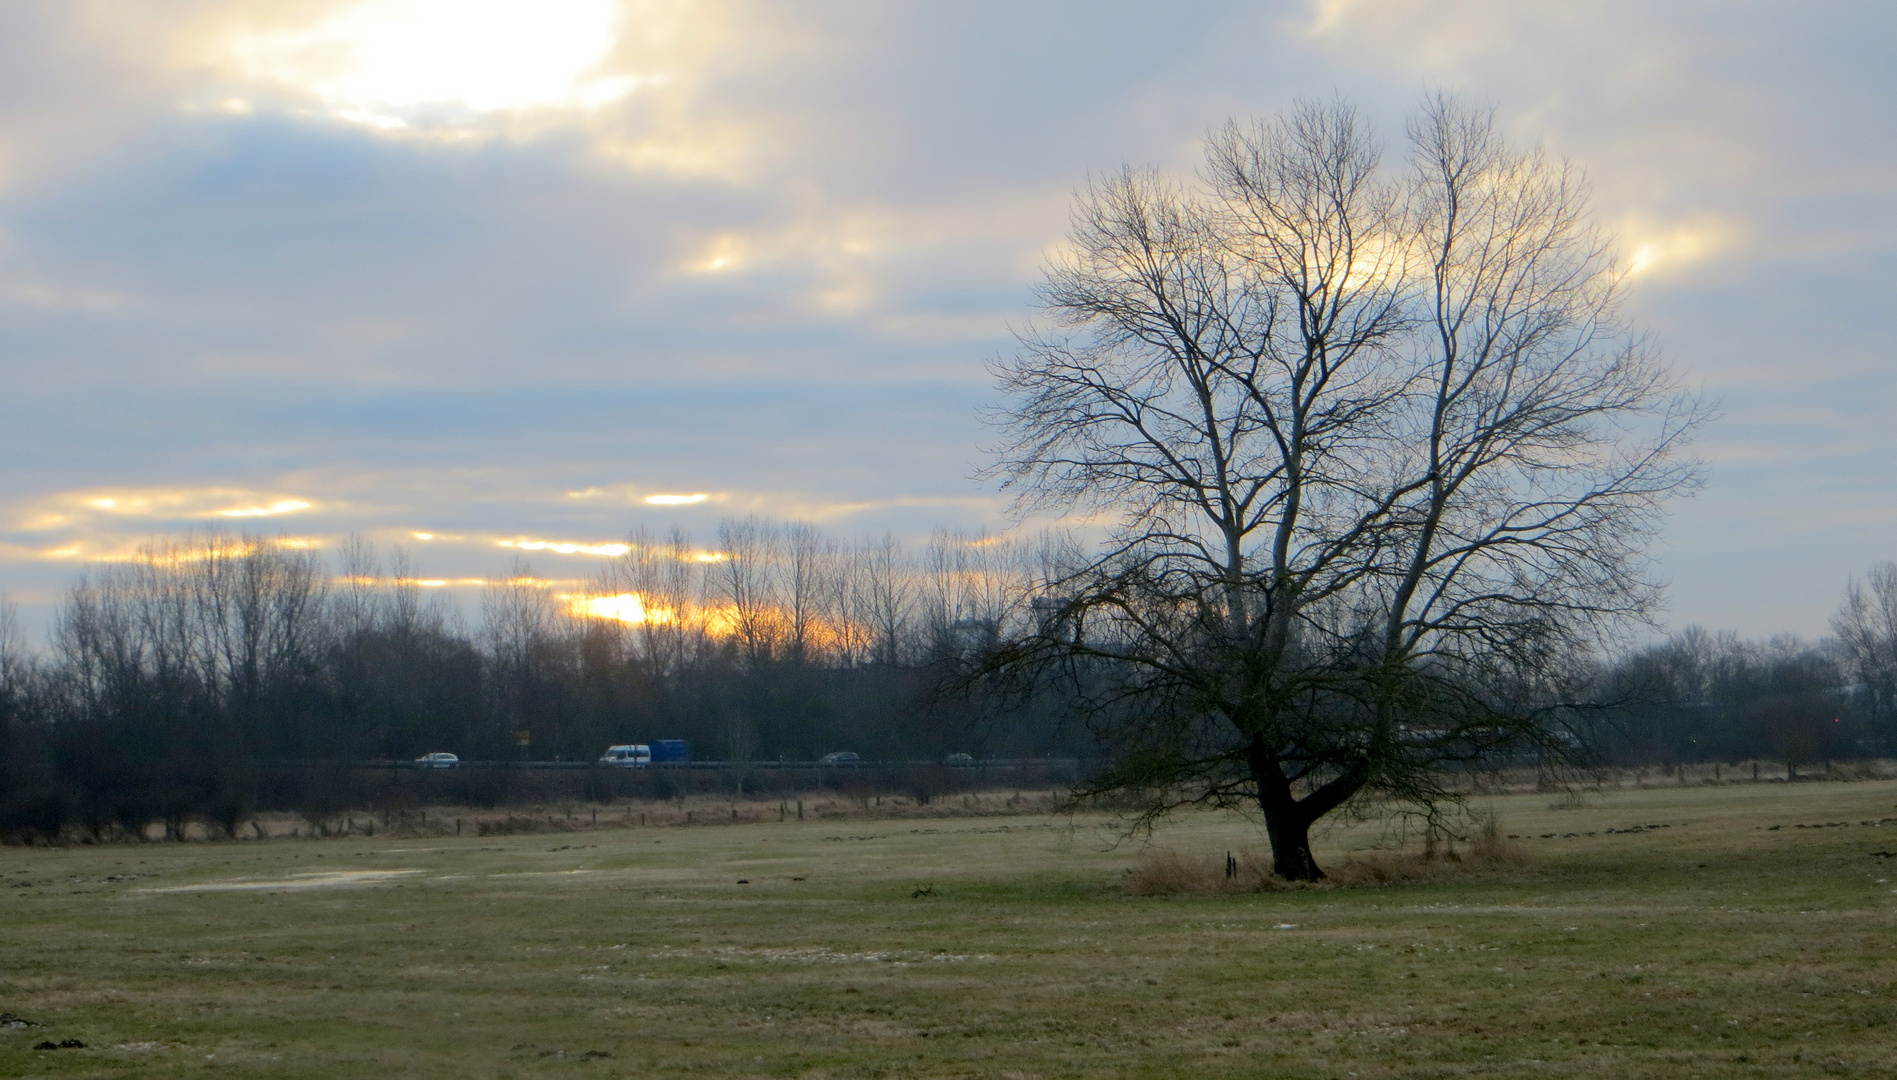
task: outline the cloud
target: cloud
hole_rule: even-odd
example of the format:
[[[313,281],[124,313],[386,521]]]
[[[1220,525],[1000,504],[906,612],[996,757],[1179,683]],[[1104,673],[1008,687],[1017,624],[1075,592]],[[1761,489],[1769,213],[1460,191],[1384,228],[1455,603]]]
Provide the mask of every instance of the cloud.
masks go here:
[[[593,556],[616,557],[625,555],[632,549],[630,544],[618,542],[555,541],[525,538],[495,541],[496,546],[522,551],[545,552],[567,555],[579,554]]]
[[[227,42],[235,68],[248,79],[278,83],[317,100],[335,117],[379,129],[407,129],[432,110],[468,116],[549,108],[584,110],[620,100],[638,85],[638,76],[601,74],[597,71],[620,31],[621,13],[611,0],[363,0],[326,13],[320,21],[292,29],[236,34]]]
[[[1391,135],[1421,89],[1440,85],[1495,104],[1507,129],[1585,165],[1632,276],[1629,311],[1728,407],[1725,424],[1801,454],[1850,427],[1827,467],[1850,473],[1867,503],[1897,497],[1875,469],[1897,456],[1897,435],[1863,418],[1825,418],[1832,401],[1880,402],[1890,363],[1878,319],[1897,246],[1897,121],[1888,6],[1844,2],[1819,19],[1791,8],[1517,4],[1491,0],[1307,0],[1196,5],[1153,35],[1150,6],[1117,0],[1072,4],[784,5],[763,0],[501,3],[496,0],[26,1],[0,11],[0,360],[13,406],[0,424],[0,556],[14,588],[41,589],[78,560],[123,551],[152,531],[222,526],[414,546],[432,581],[487,580],[512,553],[499,540],[605,547],[639,527],[708,530],[726,513],[800,517],[853,533],[999,525],[1004,502],[969,477],[982,460],[988,360],[1012,347],[1007,326],[1029,319],[1042,255],[1060,242],[1073,188],[1123,161],[1189,171],[1201,133],[1229,116],[1271,113],[1297,96],[1350,95]],[[1843,512],[1791,468],[1730,451],[1707,494],[1679,518],[1693,557],[1749,567],[1734,517],[1767,500],[1816,533]],[[1784,587],[1824,596],[1845,568],[1892,554],[1882,533],[1847,516],[1817,543],[1831,554],[1786,568]],[[1732,574],[1682,575],[1681,610],[1723,611]],[[157,500],[137,514],[84,505],[113,491]],[[647,496],[700,494],[701,504],[650,505]],[[536,559],[598,560],[543,548]]]
[[[230,488],[151,488],[143,489],[101,489],[53,494],[34,501],[20,511],[12,527],[17,531],[38,532],[95,524],[105,520],[131,518],[146,523],[168,523],[273,517],[314,510],[318,505],[309,499]]]

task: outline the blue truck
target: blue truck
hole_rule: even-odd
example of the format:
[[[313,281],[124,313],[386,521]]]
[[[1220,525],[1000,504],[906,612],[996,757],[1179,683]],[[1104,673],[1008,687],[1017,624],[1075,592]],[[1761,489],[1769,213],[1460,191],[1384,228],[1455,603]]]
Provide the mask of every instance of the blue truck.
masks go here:
[[[676,764],[685,764],[690,762],[689,746],[686,740],[672,739],[668,740],[656,740],[650,743],[650,760],[653,765]]]

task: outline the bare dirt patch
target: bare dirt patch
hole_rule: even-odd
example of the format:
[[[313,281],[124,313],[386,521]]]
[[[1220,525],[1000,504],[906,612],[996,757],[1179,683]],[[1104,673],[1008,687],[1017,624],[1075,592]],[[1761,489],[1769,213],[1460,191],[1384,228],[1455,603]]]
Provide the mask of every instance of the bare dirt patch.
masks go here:
[[[247,891],[295,891],[368,885],[390,881],[423,872],[415,869],[394,869],[390,870],[350,870],[305,872],[282,878],[260,879],[240,879],[141,889],[137,892],[152,893],[242,892]]]

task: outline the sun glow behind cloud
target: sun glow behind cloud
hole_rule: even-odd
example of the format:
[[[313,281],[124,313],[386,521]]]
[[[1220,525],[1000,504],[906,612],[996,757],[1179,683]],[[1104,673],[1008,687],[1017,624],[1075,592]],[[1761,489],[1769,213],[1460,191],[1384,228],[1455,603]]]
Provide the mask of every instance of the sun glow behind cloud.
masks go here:
[[[1621,230],[1623,248],[1626,252],[1626,274],[1633,278],[1661,276],[1672,273],[1721,253],[1735,242],[1737,230],[1727,224],[1716,220],[1699,220],[1680,225],[1665,226],[1643,221],[1631,223]]]
[[[230,43],[230,52],[241,72],[252,79],[284,85],[312,96],[335,118],[388,132],[481,114],[549,108],[588,109],[623,99],[646,80],[599,70],[618,39],[621,18],[616,0],[360,0],[309,26],[241,36]]]
[[[669,609],[649,607],[639,593],[622,593],[611,595],[581,595],[563,597],[568,601],[570,613],[578,617],[612,620],[631,625],[661,624],[675,621],[675,613]]]

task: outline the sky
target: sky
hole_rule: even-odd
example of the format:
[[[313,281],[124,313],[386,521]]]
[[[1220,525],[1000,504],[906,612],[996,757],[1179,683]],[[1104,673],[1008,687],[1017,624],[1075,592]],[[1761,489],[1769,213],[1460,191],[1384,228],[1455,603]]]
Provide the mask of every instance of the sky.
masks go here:
[[[38,627],[85,565],[122,556],[151,536],[221,526],[327,545],[352,532],[406,551],[421,576],[462,581],[501,575],[522,554],[547,578],[587,578],[633,529],[683,527],[708,541],[721,517],[753,513],[812,521],[843,535],[1007,528],[1006,501],[975,475],[993,438],[980,413],[997,402],[988,366],[1035,315],[1033,288],[1087,176],[1129,163],[1189,173],[1205,131],[1233,117],[1270,116],[1301,98],[1348,97],[1390,137],[1423,93],[1442,88],[1494,106],[1505,131],[1581,164],[1631,270],[1629,313],[1721,413],[1698,443],[1711,483],[1675,509],[1657,551],[1672,592],[1665,623],[1820,636],[1851,575],[1897,555],[1897,359],[1886,331],[1897,302],[1897,9],[1885,3],[1382,0],[947,3],[616,0],[15,0],[0,8],[0,585]]]

